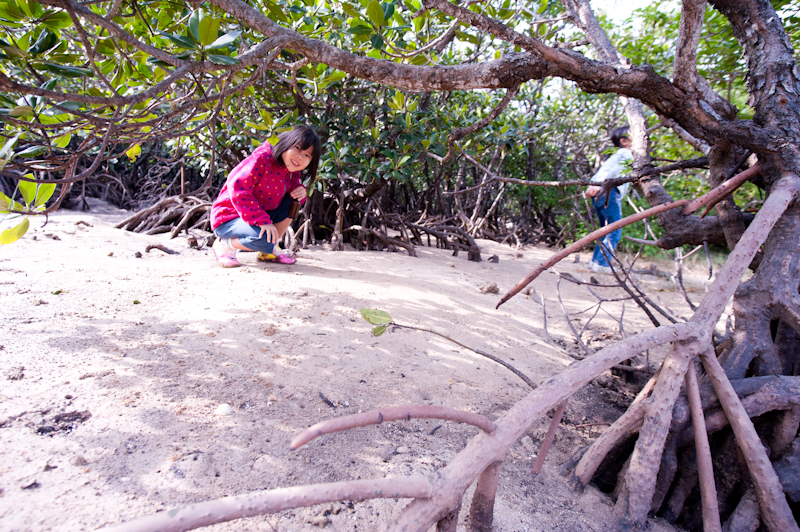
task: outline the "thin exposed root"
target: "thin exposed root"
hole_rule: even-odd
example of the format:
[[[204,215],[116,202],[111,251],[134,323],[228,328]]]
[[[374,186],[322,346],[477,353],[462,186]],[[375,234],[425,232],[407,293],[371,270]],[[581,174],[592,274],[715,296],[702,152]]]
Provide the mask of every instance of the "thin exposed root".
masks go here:
[[[483,415],[445,407],[426,405],[407,405],[390,407],[347,416],[322,422],[314,425],[293,439],[290,445],[291,450],[295,450],[321,435],[380,423],[387,421],[418,419],[442,419],[466,423],[477,427],[486,432],[493,432],[497,426]]]

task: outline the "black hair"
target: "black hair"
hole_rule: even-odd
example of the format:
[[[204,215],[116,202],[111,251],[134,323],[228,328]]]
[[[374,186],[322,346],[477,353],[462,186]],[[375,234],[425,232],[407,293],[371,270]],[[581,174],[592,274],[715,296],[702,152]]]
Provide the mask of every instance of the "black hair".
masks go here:
[[[314,130],[305,126],[295,126],[292,130],[284,132],[277,137],[280,139],[272,151],[272,156],[275,163],[285,168],[285,166],[282,156],[287,150],[297,146],[302,150],[313,147],[311,160],[305,172],[313,181],[316,177],[317,171],[322,150],[320,138]]]
[[[629,126],[625,126],[614,129],[611,135],[611,140],[615,147],[620,148],[621,146],[621,138],[627,138],[627,133],[629,130]]]

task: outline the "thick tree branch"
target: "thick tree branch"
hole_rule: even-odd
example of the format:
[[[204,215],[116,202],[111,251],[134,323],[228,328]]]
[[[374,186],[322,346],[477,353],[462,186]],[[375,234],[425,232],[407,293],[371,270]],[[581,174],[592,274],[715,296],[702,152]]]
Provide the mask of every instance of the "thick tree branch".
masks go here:
[[[574,364],[567,370],[550,378],[520,401],[496,422],[498,428],[490,434],[482,433],[473,438],[456,458],[437,474],[433,482],[437,501],[417,500],[411,503],[391,528],[391,532],[426,530],[459,504],[463,493],[490,464],[500,459],[533,422],[555,406],[565,401],[576,391],[605,370],[656,345],[684,339],[697,332],[695,325],[684,323],[659,327],[630,337],[597,352],[592,356]]]
[[[793,517],[792,512],[786,500],[783,489],[761,441],[741,402],[732,387],[717,359],[713,347],[709,346],[707,350],[702,351],[700,355],[707,374],[711,380],[736,437],[737,442],[748,466],[757,494],[762,512],[762,517],[771,532],[790,532],[800,530]]]
[[[678,39],[675,49],[675,57],[673,63],[673,81],[675,85],[687,91],[696,90],[696,83],[698,75],[696,66],[697,58],[697,48],[702,30],[706,4],[706,0],[683,0],[678,35]]]
[[[706,0],[683,0],[678,39],[673,66],[673,81],[676,86],[688,93],[696,93],[720,116],[732,121],[736,116],[736,109],[713,90],[706,79],[699,75],[696,68],[697,58],[697,48],[702,29],[706,5]]]
[[[701,496],[704,532],[721,532],[721,527],[711,453],[699,389],[697,375],[694,361],[691,361],[685,376],[685,382],[695,436],[695,444]]]

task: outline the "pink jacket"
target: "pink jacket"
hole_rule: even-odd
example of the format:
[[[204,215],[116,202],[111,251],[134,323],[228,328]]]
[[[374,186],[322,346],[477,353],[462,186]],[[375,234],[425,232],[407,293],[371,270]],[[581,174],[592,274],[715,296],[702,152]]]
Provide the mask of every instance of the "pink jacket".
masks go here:
[[[272,157],[272,145],[266,143],[258,148],[232,170],[211,209],[211,225],[213,229],[226,222],[239,217],[251,226],[258,226],[272,223],[267,211],[277,208],[285,195],[301,184],[300,173],[291,173],[285,168],[276,164]]]

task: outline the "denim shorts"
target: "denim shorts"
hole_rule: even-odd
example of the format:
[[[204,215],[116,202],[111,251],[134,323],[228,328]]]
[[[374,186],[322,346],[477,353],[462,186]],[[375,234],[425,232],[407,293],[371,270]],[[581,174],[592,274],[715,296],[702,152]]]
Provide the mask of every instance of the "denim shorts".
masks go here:
[[[251,250],[272,253],[276,243],[267,242],[266,235],[260,236],[261,232],[261,227],[249,225],[240,218],[235,218],[222,224],[215,229],[214,233],[217,237],[226,239],[237,238],[239,243]],[[290,195],[286,194],[283,198],[279,206],[272,210],[267,211],[273,224],[280,222],[287,219],[292,199]]]

